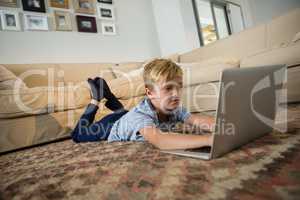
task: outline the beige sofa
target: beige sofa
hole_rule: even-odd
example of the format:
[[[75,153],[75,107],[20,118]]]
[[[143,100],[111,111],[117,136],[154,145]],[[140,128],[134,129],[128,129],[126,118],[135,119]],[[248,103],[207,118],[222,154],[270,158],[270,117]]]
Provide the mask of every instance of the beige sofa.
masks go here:
[[[0,64],[0,153],[69,136],[70,131],[75,125],[90,100],[90,93],[86,78],[100,76],[105,78],[115,94],[128,110],[139,102],[144,96],[143,80],[141,75],[143,67],[148,61],[143,62],[112,63],[48,64]],[[183,105],[193,112],[210,111],[216,109],[217,98],[220,74],[224,69],[242,67],[248,67],[275,64],[288,64],[288,102],[300,102],[300,91],[296,88],[300,86],[300,43],[299,39],[300,25],[298,21],[300,17],[300,8],[274,19],[270,22],[244,31],[201,48],[180,55],[176,54],[168,58],[180,64],[184,71]],[[105,100],[102,100],[96,121],[112,111],[104,107]]]

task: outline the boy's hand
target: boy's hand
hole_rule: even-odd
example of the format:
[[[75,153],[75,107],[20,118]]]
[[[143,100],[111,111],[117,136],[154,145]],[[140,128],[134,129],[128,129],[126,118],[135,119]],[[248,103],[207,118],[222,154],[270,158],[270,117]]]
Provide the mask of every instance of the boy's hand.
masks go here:
[[[214,130],[215,122],[215,118],[213,117],[201,115],[192,114],[188,119],[186,119],[185,123],[190,124],[190,125],[198,127],[203,130],[207,130],[211,132]]]
[[[208,146],[212,146],[213,144],[213,136],[214,135],[210,134],[208,136]]]
[[[145,127],[139,130],[139,131],[148,142],[161,149],[166,150],[177,149],[181,149],[196,148],[204,146],[211,146],[212,144],[213,138],[210,134],[204,135],[195,135],[175,134],[177,133],[171,134],[167,134],[163,133],[158,129],[155,127]]]
[[[215,125],[216,121],[215,123],[215,118],[213,117],[208,117],[207,121],[208,125],[209,123],[210,125],[208,130],[211,132],[215,131],[214,130]]]

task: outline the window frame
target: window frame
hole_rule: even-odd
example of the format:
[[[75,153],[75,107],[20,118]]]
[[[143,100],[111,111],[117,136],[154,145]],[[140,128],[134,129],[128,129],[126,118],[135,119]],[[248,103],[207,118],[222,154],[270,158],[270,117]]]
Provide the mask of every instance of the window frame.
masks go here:
[[[232,33],[230,24],[229,19],[229,14],[227,4],[226,2],[223,2],[212,0],[210,2],[213,18],[215,26],[217,36],[217,40],[221,39],[220,38],[219,31],[217,24],[216,17],[215,13],[214,6],[221,8],[223,8],[224,13],[225,17],[226,24],[228,32],[229,37]]]
[[[220,39],[219,32],[216,21],[215,11],[214,10],[214,6],[224,8],[225,19],[228,32],[229,36],[232,35],[232,27],[231,22],[229,17],[230,13],[229,7],[228,9],[229,4],[233,4],[240,7],[243,23],[245,25],[244,18],[241,6],[235,3],[230,2],[226,1],[214,0],[207,0],[210,4],[210,6],[213,18],[215,28],[216,32],[217,40],[219,40]],[[203,36],[202,31],[201,23],[200,22],[198,9],[196,0],[191,0],[195,19],[196,23],[198,36],[200,44],[201,47],[205,45]]]

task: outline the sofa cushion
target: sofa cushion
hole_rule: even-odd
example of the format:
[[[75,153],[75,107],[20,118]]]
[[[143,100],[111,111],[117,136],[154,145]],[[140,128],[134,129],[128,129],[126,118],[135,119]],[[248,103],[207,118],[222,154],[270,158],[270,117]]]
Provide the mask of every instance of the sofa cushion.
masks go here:
[[[131,99],[129,98],[140,96],[145,94],[144,82],[143,77],[143,68],[139,68],[128,73],[126,73],[126,76],[108,81],[108,84],[115,96],[120,99]]]
[[[103,77],[106,81],[116,78],[113,73],[111,69],[111,67],[115,65],[116,64],[110,63],[100,63],[102,64],[94,63],[67,63],[63,64],[59,64],[59,67],[63,75],[64,83],[67,84],[75,84],[79,82],[86,81],[89,77],[93,78],[97,76]]]
[[[297,66],[291,67],[288,69],[287,78],[287,82],[286,86],[287,90],[287,102],[291,103],[294,102],[300,102],[300,88],[299,90],[300,82],[300,64]]]
[[[194,85],[183,89],[182,94],[182,100],[183,106],[185,106],[190,112],[194,112],[211,111],[216,110],[218,101],[219,89],[219,82],[211,82],[213,83],[200,84]]]
[[[126,63],[120,63],[115,65],[111,68],[113,73],[116,78],[120,78],[127,75],[125,74],[128,73],[134,70],[142,67],[143,63],[144,62],[128,62]]]
[[[60,84],[58,83],[63,83],[63,78],[64,77],[60,76],[58,65],[54,64],[6,64],[5,67],[11,71],[17,76],[25,82],[27,86],[28,87],[49,86],[47,85],[56,86]]]
[[[54,87],[55,88],[47,87],[39,87],[29,88],[17,90],[0,90],[0,102],[6,102],[0,104],[0,118],[12,118],[24,116],[33,115],[43,114],[66,110],[75,109],[83,107],[89,103],[91,99],[90,93],[90,89],[88,84],[86,81],[72,86]]]
[[[184,62],[178,63],[176,64],[181,64],[183,65],[193,63],[197,63],[202,65],[203,66],[223,64],[228,64],[236,66],[240,64],[240,63],[239,59],[238,59],[234,57],[217,56],[212,58],[196,62]]]
[[[0,65],[0,90],[13,90],[15,88],[27,88],[26,84],[19,78],[13,73],[5,67],[2,65]]]
[[[284,47],[276,48],[272,48],[274,49],[264,51],[254,55],[251,55],[241,60],[241,64],[240,67],[252,67],[266,65],[286,64],[287,66],[291,66],[296,65],[300,63],[300,43],[294,43],[294,44]]]
[[[295,35],[293,38],[292,42],[295,43],[300,41],[300,32],[299,32],[296,34]]]
[[[250,56],[246,58],[241,61],[241,67],[253,67],[258,66],[269,65],[286,64],[288,68],[287,73],[287,102],[296,102],[300,101],[300,94],[299,89],[300,81],[299,76],[300,78],[300,53],[299,55],[300,49],[300,43],[298,42],[285,47],[277,48],[254,55]]]
[[[138,104],[145,96],[146,95],[139,95],[141,96],[137,96],[127,99],[123,99],[123,100],[121,99],[120,101],[123,105],[125,109],[129,110]]]
[[[16,77],[14,74],[2,65],[0,65],[0,82],[6,81],[8,80],[15,79]]]
[[[222,56],[229,57],[233,57],[237,59],[240,59],[248,55],[258,51],[262,49],[266,49],[267,47],[266,43],[267,37],[267,28],[266,23],[258,26],[248,29],[232,35],[229,37],[219,40],[215,42],[189,52],[180,55],[180,62],[184,63],[195,62],[199,62],[216,57]]]
[[[182,67],[184,74],[183,80],[183,84],[184,86],[188,86],[202,83],[206,83],[216,81],[218,81],[223,70],[226,69],[231,68],[235,68],[239,67],[239,60],[232,58],[227,58],[217,57],[219,58],[210,59],[202,62],[188,63],[177,63],[178,65]]]
[[[150,62],[156,59],[167,59],[172,60],[170,61],[177,63],[175,62],[180,62],[180,55],[177,53],[173,54],[167,56],[161,57],[156,57],[148,59],[143,62],[143,67],[149,63]]]
[[[281,16],[274,18],[271,22],[267,24],[267,28],[268,40],[267,42],[268,48],[274,48],[283,47],[289,45],[294,35],[300,31],[300,25],[299,21],[300,17],[300,8],[291,11]]]

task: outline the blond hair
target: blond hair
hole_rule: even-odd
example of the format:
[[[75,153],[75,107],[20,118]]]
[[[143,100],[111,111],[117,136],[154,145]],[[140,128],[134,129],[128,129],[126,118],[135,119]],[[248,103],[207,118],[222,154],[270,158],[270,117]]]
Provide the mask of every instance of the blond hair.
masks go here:
[[[179,76],[183,76],[183,72],[180,66],[168,59],[156,59],[152,61],[145,65],[143,75],[144,82],[146,87],[150,89],[154,88],[153,87],[153,84],[157,83],[162,80],[166,81],[170,81],[175,79],[174,78]]]

